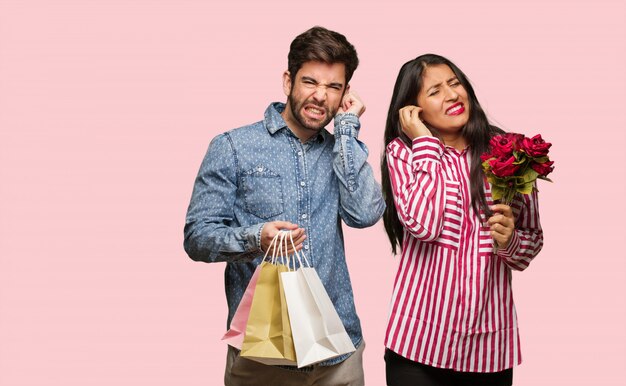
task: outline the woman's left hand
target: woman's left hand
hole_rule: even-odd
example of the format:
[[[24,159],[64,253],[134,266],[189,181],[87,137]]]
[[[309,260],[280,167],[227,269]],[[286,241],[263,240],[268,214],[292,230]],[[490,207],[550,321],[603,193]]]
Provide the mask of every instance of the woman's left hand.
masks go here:
[[[515,232],[514,218],[511,207],[503,204],[498,204],[491,207],[494,213],[495,214],[488,219],[488,224],[490,225],[491,235],[496,242],[499,248],[507,248],[511,240],[514,230]]]

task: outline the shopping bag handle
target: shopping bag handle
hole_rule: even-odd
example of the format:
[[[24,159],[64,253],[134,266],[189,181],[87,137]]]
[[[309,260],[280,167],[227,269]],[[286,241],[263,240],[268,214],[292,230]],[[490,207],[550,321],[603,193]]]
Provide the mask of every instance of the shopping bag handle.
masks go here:
[[[280,232],[275,235],[270,244],[262,260],[262,262],[266,260],[271,249],[273,251],[270,262],[271,260],[272,264],[275,260],[276,256],[276,243],[280,235]]]
[[[282,230],[276,235],[281,237],[278,246],[279,247],[274,249],[278,249],[278,254],[272,262],[275,264],[278,262],[280,257],[280,263],[283,265],[288,265],[287,249],[288,251],[286,240],[286,233],[289,231],[282,231]],[[283,248],[283,243],[284,245],[284,251]]]
[[[296,249],[291,232],[289,232],[289,237],[294,251],[293,254],[302,268],[304,266],[302,262],[303,259],[306,263],[306,267],[311,267],[311,266],[303,251],[298,252]],[[294,261],[294,270],[296,269],[295,264],[295,258]],[[286,236],[285,238],[285,244],[286,242]]]
[[[281,231],[282,234],[281,239],[281,246],[280,244],[281,252],[283,247],[284,247],[284,251],[282,263],[287,266],[287,269],[290,270],[290,262],[291,260],[287,252],[288,251],[287,234],[288,232],[291,236],[291,231]]]
[[[289,258],[287,254],[288,247],[286,235],[288,232],[291,236],[291,231],[285,231],[281,230],[275,235],[270,244],[267,251],[266,251],[262,261],[266,261],[268,257],[270,250],[272,250],[272,254],[269,260],[270,263],[275,265],[279,264],[289,266]]]

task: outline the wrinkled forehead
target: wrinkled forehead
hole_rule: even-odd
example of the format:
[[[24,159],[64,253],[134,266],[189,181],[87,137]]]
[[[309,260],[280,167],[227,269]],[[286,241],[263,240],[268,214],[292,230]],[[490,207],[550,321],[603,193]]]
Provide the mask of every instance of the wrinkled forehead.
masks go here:
[[[422,90],[425,90],[433,86],[441,83],[445,83],[451,80],[456,78],[456,75],[448,65],[444,64],[435,64],[426,66],[422,73]]]
[[[304,63],[295,76],[296,79],[309,78],[321,83],[328,84],[335,83],[339,83],[345,86],[346,80],[345,63],[329,63],[318,61],[310,61]]]

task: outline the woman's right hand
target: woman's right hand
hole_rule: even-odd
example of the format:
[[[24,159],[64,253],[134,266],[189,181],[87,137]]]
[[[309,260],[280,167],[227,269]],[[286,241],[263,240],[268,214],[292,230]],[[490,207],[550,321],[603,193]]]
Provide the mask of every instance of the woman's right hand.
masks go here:
[[[432,136],[432,133],[430,131],[421,120],[419,115],[423,108],[413,105],[408,105],[399,110],[399,115],[401,127],[403,132],[412,140],[418,137],[427,136]]]

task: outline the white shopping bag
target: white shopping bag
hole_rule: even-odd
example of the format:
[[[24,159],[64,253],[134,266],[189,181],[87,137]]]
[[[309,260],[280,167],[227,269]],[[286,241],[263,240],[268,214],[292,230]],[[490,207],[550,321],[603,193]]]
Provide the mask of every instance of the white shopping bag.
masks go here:
[[[292,263],[299,262],[299,267],[296,271],[281,272],[280,276],[288,310],[298,367],[306,366],[348,353],[356,350],[345,329],[343,324],[316,271],[312,268],[303,253],[302,257],[295,251]]]

